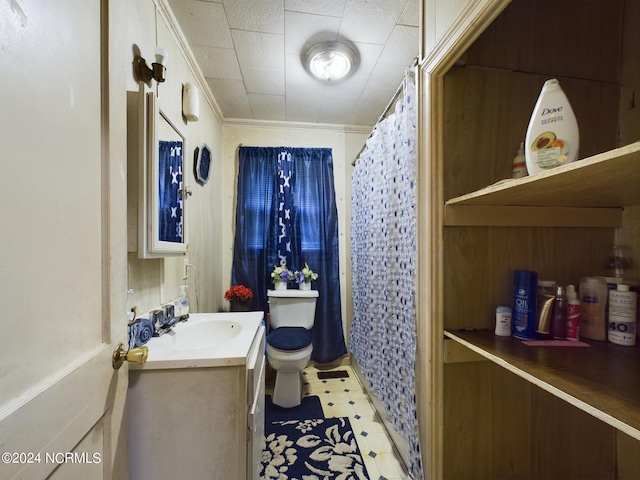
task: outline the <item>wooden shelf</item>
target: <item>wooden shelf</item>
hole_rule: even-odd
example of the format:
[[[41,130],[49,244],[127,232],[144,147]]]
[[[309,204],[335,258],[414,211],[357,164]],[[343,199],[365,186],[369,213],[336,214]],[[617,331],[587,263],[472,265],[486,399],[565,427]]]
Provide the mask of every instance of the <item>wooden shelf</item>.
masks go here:
[[[524,178],[502,181],[477,191],[451,199],[446,202],[446,208],[462,206],[509,206],[532,207],[566,207],[595,208],[599,210],[606,208],[618,209],[627,206],[640,205],[640,141],[627,146],[582,159],[567,165]]]
[[[585,341],[591,347],[531,347],[512,337],[498,337],[491,331],[445,331],[445,336],[463,345],[478,354],[608,424],[640,441],[640,362],[640,348],[619,346],[606,342]]]

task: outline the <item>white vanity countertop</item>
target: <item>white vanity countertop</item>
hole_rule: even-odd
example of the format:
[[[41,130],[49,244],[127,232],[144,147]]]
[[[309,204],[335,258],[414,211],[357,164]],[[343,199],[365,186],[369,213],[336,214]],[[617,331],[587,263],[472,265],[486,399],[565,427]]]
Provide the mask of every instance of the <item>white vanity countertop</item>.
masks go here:
[[[215,367],[245,365],[254,339],[263,320],[263,312],[223,312],[217,313],[191,314],[188,321],[178,324],[169,332],[159,337],[153,337],[146,345],[150,351],[145,365],[129,365],[130,370],[146,370]]]

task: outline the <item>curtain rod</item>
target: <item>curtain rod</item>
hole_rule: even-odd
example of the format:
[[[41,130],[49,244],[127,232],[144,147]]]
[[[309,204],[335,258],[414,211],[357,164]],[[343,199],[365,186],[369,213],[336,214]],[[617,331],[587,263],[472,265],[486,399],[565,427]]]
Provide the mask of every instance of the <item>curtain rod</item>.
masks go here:
[[[404,84],[406,77],[405,76],[393,95],[391,99],[379,117],[371,132],[367,138],[367,140],[372,136],[377,126],[386,116],[392,107],[399,97],[403,90]],[[416,57],[413,63],[409,69],[409,75],[413,75],[415,80],[415,71],[414,67],[416,67],[418,63],[418,58]],[[352,166],[356,166],[355,165],[358,159],[366,147],[366,140],[365,143],[355,158],[352,162]]]

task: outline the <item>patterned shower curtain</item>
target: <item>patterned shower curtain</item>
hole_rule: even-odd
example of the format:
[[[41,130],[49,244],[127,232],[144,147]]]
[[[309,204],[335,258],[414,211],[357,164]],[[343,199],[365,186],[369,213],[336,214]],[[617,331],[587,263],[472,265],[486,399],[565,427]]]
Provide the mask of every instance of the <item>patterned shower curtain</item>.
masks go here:
[[[376,126],[356,164],[352,177],[351,256],[352,262],[353,316],[350,340],[351,352],[371,386],[373,394],[382,401],[389,419],[397,431],[407,439],[410,447],[410,471],[414,478],[422,478],[422,465],[420,451],[416,407],[415,381],[416,331],[415,321],[416,243],[416,199],[415,195],[416,163],[415,141],[416,137],[415,83],[408,69],[403,84],[403,94],[396,104],[394,112]]]

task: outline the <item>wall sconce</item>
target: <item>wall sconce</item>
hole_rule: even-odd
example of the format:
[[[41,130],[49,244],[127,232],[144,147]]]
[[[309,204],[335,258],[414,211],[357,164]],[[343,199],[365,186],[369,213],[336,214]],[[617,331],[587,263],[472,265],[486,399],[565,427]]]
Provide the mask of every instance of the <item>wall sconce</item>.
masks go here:
[[[140,56],[136,56],[134,60],[134,70],[138,79],[143,81],[148,84],[150,83],[151,79],[155,79],[157,82],[161,83],[165,81],[165,75],[166,69],[165,64],[168,57],[168,54],[163,47],[157,47],[154,52],[155,53],[156,61],[152,64],[152,68],[149,67],[144,59]]]
[[[309,72],[315,77],[323,81],[330,82],[337,81],[345,78],[354,71],[357,64],[357,55],[355,49],[345,43],[337,41],[323,41],[312,46],[304,53],[305,65]]]

